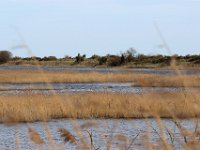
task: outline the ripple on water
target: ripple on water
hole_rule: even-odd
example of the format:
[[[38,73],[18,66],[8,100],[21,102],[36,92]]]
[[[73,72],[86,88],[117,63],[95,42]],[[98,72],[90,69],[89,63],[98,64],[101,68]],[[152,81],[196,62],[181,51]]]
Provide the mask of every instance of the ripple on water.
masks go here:
[[[159,145],[160,137],[159,128],[156,120],[152,119],[146,119],[148,120],[140,119],[123,120],[121,119],[106,119],[108,120],[100,119],[95,120],[96,124],[95,126],[85,129],[79,128],[80,132],[74,127],[76,127],[88,122],[89,121],[95,121],[93,120],[54,120],[47,123],[46,124],[41,122],[31,123],[28,124],[22,123],[12,126],[6,126],[0,123],[0,148],[9,150],[18,148],[26,150],[39,149],[50,149],[51,145],[49,140],[48,142],[47,130],[50,130],[51,134],[51,139],[53,142],[55,147],[57,148],[63,145],[63,140],[58,132],[58,128],[64,128],[71,132],[80,143],[81,139],[87,141],[85,142],[90,143],[90,139],[86,130],[93,133],[93,138],[95,146],[101,149],[105,149],[111,141],[112,148],[119,148],[120,144],[123,144],[124,140],[128,140],[132,141],[139,133],[139,136],[133,142],[131,149],[138,149],[140,150],[145,149],[145,143],[147,139],[146,134],[150,135],[150,142],[156,144],[154,145]],[[171,131],[173,132],[176,137],[174,143],[174,147],[177,149],[182,149],[180,142],[184,144],[183,139],[174,123],[171,120],[165,119],[162,122],[163,127],[167,127]],[[42,146],[35,145],[34,143],[29,140],[28,129],[29,127],[34,128],[40,135],[46,144]],[[189,130],[194,131],[196,124],[196,120],[182,120],[181,125]],[[68,143],[64,145],[64,149],[76,149],[77,147],[72,144]],[[163,132],[169,144],[170,142],[170,138],[166,131]]]
[[[81,92],[113,92],[132,93],[153,92],[174,92],[172,91],[178,92],[182,92],[183,90],[192,91],[200,91],[200,88],[195,88],[191,87],[186,89],[179,87],[180,88],[174,87],[145,87],[135,86],[134,87],[132,83],[54,83],[50,85],[48,84],[0,84],[2,85],[0,86],[5,88],[0,90],[0,94],[7,93],[24,93],[28,92],[37,93],[49,93],[53,92],[62,93]]]
[[[39,66],[41,67],[35,66],[0,66],[0,70],[35,70],[41,69],[51,71],[79,71],[83,72],[94,71],[106,73],[107,72],[119,73],[124,72],[136,72],[140,73],[155,74],[161,74],[165,75],[168,74],[177,74],[177,70],[163,69],[143,68],[128,68],[124,69],[120,68],[99,68],[81,67],[72,67],[52,66]],[[178,71],[182,74],[189,74],[187,75],[196,74],[200,74],[200,70],[197,70],[192,69],[188,70],[180,70]]]

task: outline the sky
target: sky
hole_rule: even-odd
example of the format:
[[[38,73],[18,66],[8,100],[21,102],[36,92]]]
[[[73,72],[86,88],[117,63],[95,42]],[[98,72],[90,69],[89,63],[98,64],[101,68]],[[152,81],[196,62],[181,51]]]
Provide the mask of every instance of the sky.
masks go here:
[[[167,55],[177,54],[181,55],[192,54],[200,54],[200,0],[0,0],[0,50],[10,50],[14,56],[26,57],[33,55],[42,57],[47,56],[65,57],[66,55],[75,56],[79,53],[84,54],[89,57],[94,54],[100,55],[113,54],[118,54],[132,47],[136,49],[138,53],[150,55],[162,54]],[[167,51],[163,45],[162,36],[171,50]],[[158,30],[163,35],[159,35]]]

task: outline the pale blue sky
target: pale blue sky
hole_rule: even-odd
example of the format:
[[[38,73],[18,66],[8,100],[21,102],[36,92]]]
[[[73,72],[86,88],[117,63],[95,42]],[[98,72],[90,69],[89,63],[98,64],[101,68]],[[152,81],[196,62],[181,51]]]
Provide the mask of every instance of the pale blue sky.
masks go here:
[[[124,51],[130,47],[134,47],[139,53],[152,54],[168,54],[165,49],[159,48],[162,43],[158,35],[154,26],[154,22],[157,22],[160,29],[171,49],[173,54],[176,53],[184,55],[187,54],[200,54],[200,0],[0,0],[0,48],[1,50],[24,44],[20,39],[16,31],[19,31],[35,56],[46,56],[53,55],[60,57],[67,55],[75,56],[78,53],[86,54],[88,56],[95,54],[104,55],[108,53],[114,54],[118,54],[122,51]],[[19,48],[12,51],[14,55],[22,56],[26,56],[27,52],[23,48]]]

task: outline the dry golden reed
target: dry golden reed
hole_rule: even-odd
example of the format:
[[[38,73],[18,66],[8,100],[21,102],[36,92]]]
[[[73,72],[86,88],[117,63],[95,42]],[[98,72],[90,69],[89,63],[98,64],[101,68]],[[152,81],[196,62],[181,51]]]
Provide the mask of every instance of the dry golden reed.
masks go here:
[[[42,121],[46,121],[51,119],[62,118],[128,118],[140,118],[153,117],[157,116],[165,118],[173,118],[171,117],[183,118],[200,117],[200,94],[193,92],[187,93],[183,92],[181,93],[169,92],[147,93],[140,94],[120,93],[95,93],[87,93],[57,94],[56,96],[51,94],[21,94],[17,95],[13,94],[7,95],[0,95],[0,121],[3,122],[6,117],[14,118],[14,121],[27,122]]]
[[[90,72],[68,71],[58,71],[52,72],[54,71],[23,70],[0,70],[0,83],[67,83],[65,82],[72,83],[86,83],[91,82],[89,83],[100,82],[133,82],[133,85],[150,86],[185,86],[182,81],[186,82],[187,87],[193,86],[194,87],[199,87],[200,85],[200,75],[182,75],[181,77],[176,75],[162,75],[154,74],[132,73],[110,73]]]

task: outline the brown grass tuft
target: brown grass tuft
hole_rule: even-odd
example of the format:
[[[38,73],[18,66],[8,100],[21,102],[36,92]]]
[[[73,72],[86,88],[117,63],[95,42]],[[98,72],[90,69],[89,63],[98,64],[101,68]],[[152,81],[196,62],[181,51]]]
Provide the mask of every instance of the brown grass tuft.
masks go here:
[[[67,130],[63,128],[59,128],[58,131],[61,135],[62,138],[64,138],[64,142],[66,143],[69,142],[75,144],[77,143],[75,137]]]
[[[30,138],[30,140],[36,144],[41,145],[45,143],[43,139],[40,137],[39,133],[32,128],[29,128],[28,131]]]

